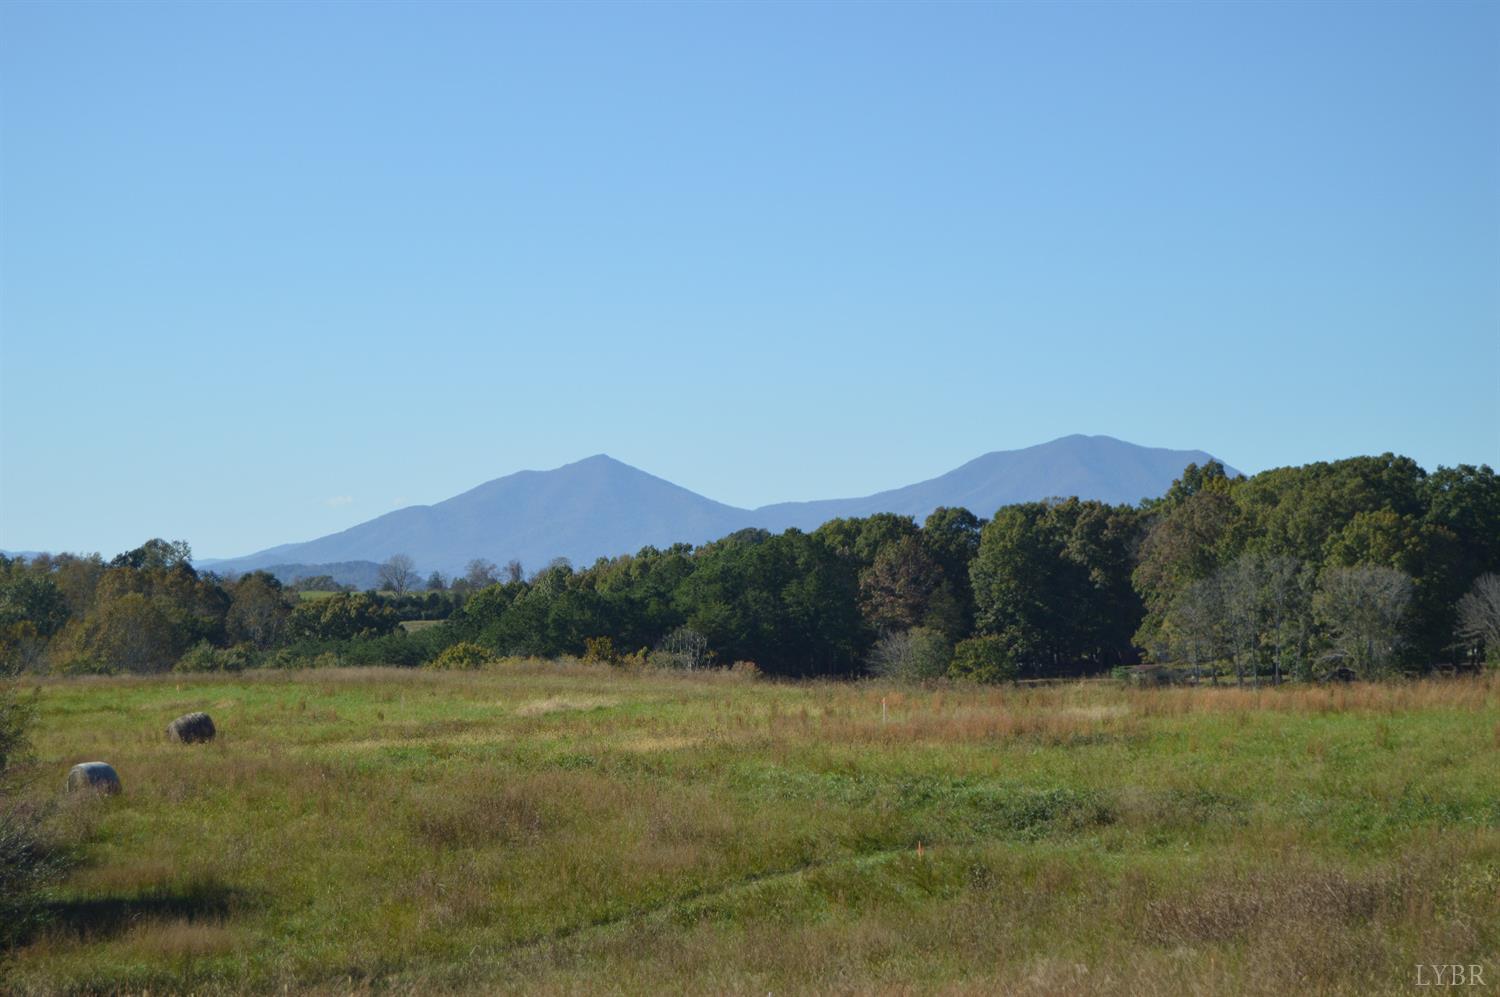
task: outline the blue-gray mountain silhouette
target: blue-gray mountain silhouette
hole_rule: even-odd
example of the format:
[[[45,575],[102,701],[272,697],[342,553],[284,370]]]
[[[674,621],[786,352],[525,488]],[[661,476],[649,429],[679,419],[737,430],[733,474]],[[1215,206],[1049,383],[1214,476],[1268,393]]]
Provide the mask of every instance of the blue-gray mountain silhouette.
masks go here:
[[[397,552],[410,555],[421,571],[459,572],[474,557],[503,564],[515,558],[532,570],[562,556],[581,566],[603,556],[632,553],[647,545],[665,547],[677,542],[702,543],[752,525],[778,531],[793,527],[809,530],[832,518],[891,512],[923,518],[938,506],[962,506],[986,518],[1002,505],[1068,495],[1122,504],[1162,495],[1187,465],[1215,459],[1205,452],[1142,447],[1108,437],[1074,435],[1022,450],[991,452],[937,478],[866,497],[776,504],[749,511],[717,502],[601,454],[549,471],[524,471],[498,478],[437,504],[400,509],[338,533],[211,564],[214,571],[243,571],[276,566],[279,574],[317,574],[334,562],[382,561]]]
[[[940,506],[962,507],[988,519],[1000,506],[1055,497],[1094,499],[1115,504],[1130,504],[1163,495],[1187,465],[1217,459],[1204,452],[1143,447],[1106,436],[1073,435],[1028,448],[988,453],[936,478],[865,497],[775,504],[753,510],[754,524],[778,531],[792,526],[810,530],[832,518],[866,516],[883,511],[914,515],[919,521]]]

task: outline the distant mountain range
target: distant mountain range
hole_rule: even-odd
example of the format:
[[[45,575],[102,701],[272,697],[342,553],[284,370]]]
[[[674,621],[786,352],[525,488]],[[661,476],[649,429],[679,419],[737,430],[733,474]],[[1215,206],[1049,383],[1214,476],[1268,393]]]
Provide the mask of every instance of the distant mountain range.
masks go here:
[[[285,580],[327,573],[341,582],[365,585],[371,565],[399,552],[411,556],[421,572],[459,573],[473,557],[503,564],[513,559],[534,570],[561,556],[582,567],[600,557],[632,553],[647,545],[663,547],[679,542],[702,543],[751,526],[778,532],[793,527],[810,531],[829,519],[892,512],[922,519],[939,506],[962,506],[986,518],[1003,505],[1052,497],[1073,496],[1129,504],[1164,493],[1187,465],[1215,459],[1206,452],[1143,447],[1104,436],[1073,435],[1025,449],[991,452],[936,478],[864,497],[774,504],[751,510],[722,504],[601,454],[548,471],[523,471],[490,481],[441,503],[397,510],[335,534],[300,543],[285,544],[242,557],[201,563],[219,572],[271,569]]]

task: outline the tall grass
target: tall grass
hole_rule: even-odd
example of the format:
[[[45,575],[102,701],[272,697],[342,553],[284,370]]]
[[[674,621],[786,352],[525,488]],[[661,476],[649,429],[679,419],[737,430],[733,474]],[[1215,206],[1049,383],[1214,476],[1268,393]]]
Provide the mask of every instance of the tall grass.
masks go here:
[[[1374,686],[1139,690],[1102,682],[1001,689],[745,681],[728,675],[635,673],[577,664],[510,662],[471,673],[366,669],[196,677],[49,680],[42,683],[34,769],[39,795],[52,794],[72,762],[100,757],[118,767],[126,790],[117,798],[68,802],[61,815],[84,857],[55,899],[53,921],[5,966],[7,986],[22,993],[86,990],[543,991],[1169,993],[1409,993],[1416,962],[1493,963],[1500,948],[1500,685],[1494,678]],[[207,747],[168,744],[161,726],[191,708],[210,711],[222,734]]]

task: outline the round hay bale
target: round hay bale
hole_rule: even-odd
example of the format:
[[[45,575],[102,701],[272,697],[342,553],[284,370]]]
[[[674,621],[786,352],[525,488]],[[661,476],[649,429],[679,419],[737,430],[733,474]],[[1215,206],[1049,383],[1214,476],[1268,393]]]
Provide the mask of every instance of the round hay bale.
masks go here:
[[[118,794],[121,790],[121,784],[118,775],[112,766],[103,762],[87,762],[74,765],[67,776],[67,788],[69,792],[90,791],[102,794]]]
[[[167,727],[167,734],[171,739],[187,744],[211,741],[216,735],[215,727],[209,715],[203,712],[194,712],[183,715],[172,721]]]

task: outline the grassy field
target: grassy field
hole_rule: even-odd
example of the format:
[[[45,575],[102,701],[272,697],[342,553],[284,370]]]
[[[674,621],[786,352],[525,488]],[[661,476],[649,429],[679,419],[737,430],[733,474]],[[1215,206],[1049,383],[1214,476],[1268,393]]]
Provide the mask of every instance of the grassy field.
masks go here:
[[[350,670],[232,676],[54,680],[41,684],[33,792],[55,797],[72,762],[103,759],[118,767],[125,789],[118,798],[64,800],[57,820],[82,853],[58,894],[56,923],[0,969],[10,990],[438,991],[1197,993],[1415,993],[1416,964],[1484,964],[1490,986],[1500,985],[1500,679],[1329,688],[1128,690],[1105,682],[1024,689],[901,689],[871,684],[773,684],[720,675],[619,674],[604,667],[527,663],[475,673]],[[167,744],[164,723],[194,708],[211,712],[222,736],[208,747]]]

